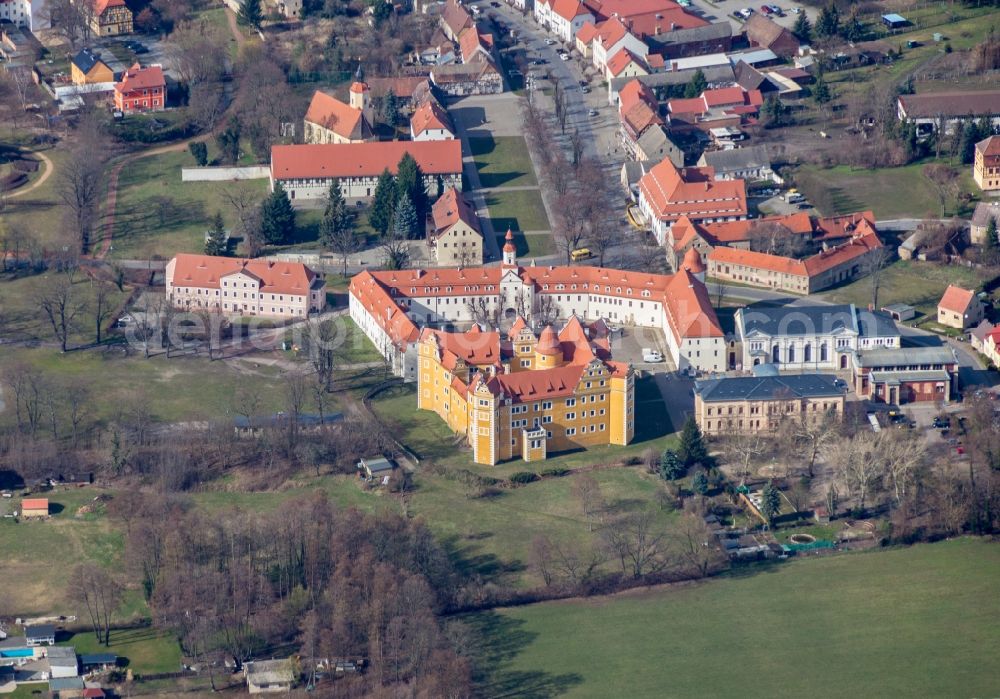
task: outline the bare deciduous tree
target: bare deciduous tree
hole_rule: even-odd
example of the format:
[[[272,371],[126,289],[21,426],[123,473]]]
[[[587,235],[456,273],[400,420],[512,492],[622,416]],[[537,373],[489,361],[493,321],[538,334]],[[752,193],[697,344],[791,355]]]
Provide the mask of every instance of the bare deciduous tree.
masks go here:
[[[55,338],[59,343],[62,351],[67,351],[69,335],[74,329],[73,321],[82,308],[76,297],[73,280],[71,274],[59,274],[38,299],[38,303],[49,322]]]
[[[98,641],[106,646],[110,645],[110,634],[112,617],[121,602],[122,587],[105,569],[93,563],[81,563],[72,571],[68,586],[69,598],[85,607]]]
[[[582,474],[575,477],[572,488],[573,494],[580,503],[583,514],[588,523],[589,531],[593,532],[595,519],[603,510],[605,505],[598,482],[590,474]]]

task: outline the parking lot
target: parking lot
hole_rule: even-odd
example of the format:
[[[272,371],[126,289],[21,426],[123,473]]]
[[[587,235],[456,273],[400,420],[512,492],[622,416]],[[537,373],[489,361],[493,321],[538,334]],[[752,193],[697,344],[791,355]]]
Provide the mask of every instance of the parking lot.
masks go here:
[[[777,23],[790,29],[795,23],[799,13],[806,13],[813,25],[818,13],[813,9],[789,0],[782,0],[766,2],[762,0],[719,0],[715,2],[708,0],[692,0],[692,5],[689,9],[695,11],[706,19],[712,22],[728,19],[736,30],[741,30],[745,19],[738,19],[734,14],[746,9],[751,9],[756,13],[760,13],[763,4],[774,4],[782,10],[782,16],[771,15],[771,19]]]

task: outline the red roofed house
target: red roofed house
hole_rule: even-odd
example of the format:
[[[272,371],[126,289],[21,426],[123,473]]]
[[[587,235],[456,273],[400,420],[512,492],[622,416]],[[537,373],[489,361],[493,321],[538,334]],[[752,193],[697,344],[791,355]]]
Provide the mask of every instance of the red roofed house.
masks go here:
[[[167,263],[165,274],[166,298],[173,307],[192,312],[207,310],[227,314],[295,318],[303,318],[314,312],[320,312],[325,308],[326,298],[325,281],[302,263],[280,262],[263,259],[243,259],[191,254],[179,254]]]
[[[114,101],[116,109],[126,114],[148,111],[161,111],[165,109],[166,91],[165,79],[161,66],[153,64],[144,68],[137,62],[124,72],[120,81],[114,85]]]
[[[469,11],[456,0],[447,0],[441,12],[440,21],[440,27],[451,41],[458,42],[460,37],[467,29],[474,28],[474,21]]]
[[[127,6],[125,0],[79,0],[90,5],[89,18],[92,32],[99,36],[114,36],[133,33],[133,16],[131,11]]]
[[[369,87],[365,83],[355,82],[349,87],[350,101],[348,105],[331,95],[321,91],[315,91],[304,119],[303,135],[306,143],[320,144],[337,143],[359,143],[376,140],[373,128],[374,118],[374,110],[371,102]]]
[[[715,181],[712,168],[678,168],[668,159],[664,159],[639,180],[639,207],[649,222],[658,242],[662,245],[667,240],[671,225],[683,216],[694,222],[736,221],[747,218],[747,206],[745,184],[743,180]]]
[[[973,178],[977,185],[984,191],[1000,190],[1000,136],[990,136],[975,144],[975,151],[973,171]]]
[[[622,48],[609,59],[604,68],[605,77],[609,82],[614,78],[636,77],[650,74],[644,60],[626,48]]]
[[[455,138],[454,127],[447,111],[434,100],[429,100],[418,106],[411,118],[410,123],[411,141],[448,140]]]
[[[395,174],[402,157],[408,153],[415,159],[423,173],[428,192],[437,192],[438,186],[462,188],[462,158],[460,141],[453,139],[438,141],[390,141],[365,143],[276,145],[272,147],[271,162],[271,185],[280,181],[292,200],[321,200],[327,196],[330,185],[335,181],[339,182],[344,197],[350,199],[366,199],[373,196],[379,175],[386,169]]]
[[[666,342],[666,349],[678,367],[710,371],[725,371],[725,341],[707,292],[697,274],[684,270],[673,276],[642,273],[576,265],[569,266],[519,267],[513,245],[505,245],[502,266],[444,269],[362,272],[351,280],[350,316],[374,343],[391,361],[397,374],[408,380],[417,380],[417,347],[418,327],[425,324],[484,322],[493,327],[522,315],[531,323],[574,317],[662,329]]]
[[[941,299],[938,305],[937,319],[939,324],[964,331],[979,324],[984,317],[984,306],[974,291],[961,288],[954,285],[949,285]]]
[[[21,515],[22,519],[39,518],[44,518],[49,516],[49,502],[47,498],[27,498],[22,500],[21,505]]]
[[[592,59],[593,65],[603,72],[610,58],[619,53],[622,49],[626,49],[644,62],[648,53],[648,46],[630,32],[618,17],[612,17],[596,25],[596,33],[592,41]]]
[[[667,156],[676,166],[683,166],[684,160],[683,152],[669,138],[663,128],[663,121],[659,114],[659,105],[651,88],[636,79],[626,84],[619,93],[620,140],[631,158],[635,160],[659,160]],[[656,155],[651,155],[648,151],[655,149]]]
[[[457,189],[449,188],[432,206],[427,235],[428,243],[439,266],[466,266],[483,264],[483,241],[479,219],[474,209]]]
[[[877,235],[873,226],[865,222],[858,226],[857,234],[844,244],[826,249],[802,260],[731,247],[716,246],[708,255],[708,276],[712,278],[800,294],[809,294],[869,274],[868,260],[879,253],[883,246]]]
[[[727,126],[738,126],[757,116],[764,99],[759,90],[745,90],[740,86],[707,90],[696,98],[676,99],[670,100],[667,104],[670,125],[674,127],[695,126],[703,130]]]
[[[578,31],[574,39],[577,50],[582,56],[586,58],[592,56],[592,45],[598,31],[594,22],[586,22]]]
[[[487,32],[481,32],[478,28],[474,27],[463,32],[459,41],[460,50],[463,63],[482,62],[493,62],[493,54],[494,42],[493,35]]]
[[[564,42],[569,43],[573,41],[578,31],[588,22],[595,23],[595,17],[585,5],[577,0],[536,0],[534,8],[534,15],[537,22]]]

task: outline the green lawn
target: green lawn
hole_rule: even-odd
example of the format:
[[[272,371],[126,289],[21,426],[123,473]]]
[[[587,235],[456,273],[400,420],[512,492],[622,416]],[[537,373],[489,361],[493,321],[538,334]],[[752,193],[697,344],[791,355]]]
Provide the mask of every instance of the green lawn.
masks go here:
[[[344,315],[337,317],[335,321],[338,332],[335,341],[339,344],[335,353],[340,363],[347,364],[373,362],[382,362],[383,358],[374,345],[350,317]]]
[[[58,641],[57,645],[72,645],[78,654],[113,653],[127,660],[127,667],[137,674],[156,674],[180,671],[181,661],[181,650],[176,638],[165,632],[146,627],[142,628],[115,630],[111,631],[109,647],[99,642],[93,632],[80,632],[67,639]]]
[[[40,300],[52,287],[54,281],[64,276],[55,272],[38,275],[15,278],[9,275],[0,275],[0,332],[4,338],[10,340],[56,342],[50,322],[40,308]],[[78,271],[74,273],[70,307],[79,308],[70,324],[69,347],[92,343],[96,338],[96,326],[93,314],[95,305],[95,286],[86,274]],[[108,309],[118,309],[127,295],[111,285]],[[104,319],[104,331],[117,316],[110,316]],[[108,334],[103,331],[102,338]]]
[[[890,697],[958,697],[995,696],[1000,683],[995,668],[995,649],[1000,640],[1000,600],[995,591],[1000,574],[1000,545],[982,540],[964,539],[909,548],[799,560],[773,567],[743,569],[742,574],[694,585],[610,597],[539,604],[464,617],[464,621],[482,634],[478,654],[484,674],[480,693],[488,696],[567,697],[795,697],[818,696]]]
[[[537,190],[515,190],[513,191],[497,191],[484,194],[494,230],[502,236],[509,229],[516,231],[547,231],[550,227],[541,197]]]
[[[145,359],[139,349],[138,356],[124,357],[99,351],[73,352],[65,354],[45,348],[28,349],[10,347],[0,352],[0,370],[20,363],[40,369],[47,377],[57,380],[76,378],[86,381],[94,399],[87,417],[95,423],[100,423],[113,417],[123,401],[141,396],[154,420],[167,422],[220,418],[235,415],[234,394],[250,378],[259,387],[262,411],[276,411],[284,406],[282,371],[262,364],[257,366],[245,365],[235,366],[231,363],[190,357],[175,357],[168,360],[162,355]],[[0,413],[0,426],[9,426],[15,420],[12,409]]]
[[[56,189],[58,178],[57,174],[65,159],[64,151],[51,148],[41,151],[53,161],[56,171],[39,187],[26,194],[8,199],[2,215],[3,226],[12,228],[16,227],[29,232],[32,239],[39,245],[51,250],[76,244],[74,240],[66,231],[63,221],[65,208],[58,196]],[[31,183],[43,174],[41,168],[38,174],[31,177]]]
[[[263,199],[267,191],[267,180],[253,180],[240,183],[222,182],[181,182],[181,168],[195,166],[191,155],[186,151],[165,153],[137,159],[125,165],[120,173],[114,232],[114,255],[121,258],[170,257],[179,252],[202,252],[204,245],[204,234],[215,211],[221,211],[228,229],[236,224],[235,212],[224,196],[224,191],[239,186],[252,188]]]
[[[836,215],[872,209],[878,219],[940,217],[941,211],[938,194],[922,172],[923,162],[897,168],[855,169],[848,166],[839,166],[827,169],[820,169],[814,166],[801,166],[795,173],[795,182],[813,205],[824,215]],[[971,179],[971,169],[963,167],[960,172],[962,191],[975,193],[977,189]],[[960,206],[955,198],[949,198],[946,207],[946,216],[967,214],[968,205]]]
[[[525,140],[520,135],[511,137],[494,137],[470,138],[469,142],[482,187],[488,187],[538,185]]]
[[[537,256],[545,256],[553,254],[555,250],[551,233],[528,234],[526,235],[517,230],[514,234],[514,241],[517,256],[522,259],[527,263],[529,258]],[[504,244],[505,230],[502,235],[497,236],[498,244],[501,248]]]
[[[905,303],[913,306],[926,316],[935,317],[938,302],[949,284],[954,284],[968,288],[977,288],[985,279],[977,270],[953,265],[945,266],[927,262],[898,260],[883,271],[879,299],[879,307],[895,303]],[[821,294],[828,301],[842,303],[852,303],[865,309],[871,301],[871,282],[867,277]]]

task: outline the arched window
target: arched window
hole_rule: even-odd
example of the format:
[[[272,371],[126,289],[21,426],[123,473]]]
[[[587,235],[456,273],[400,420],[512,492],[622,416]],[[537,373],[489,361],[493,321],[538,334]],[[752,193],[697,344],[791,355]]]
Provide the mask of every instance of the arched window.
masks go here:
[[[787,350],[787,362],[791,363],[795,362],[795,346],[789,346]]]
[[[803,356],[803,362],[811,362],[811,344],[807,343],[804,347]]]
[[[772,348],[772,359],[773,363],[780,363],[780,348],[776,343]]]
[[[821,344],[819,350],[819,360],[822,362],[826,362],[828,359],[827,350],[827,346],[825,342]]]

